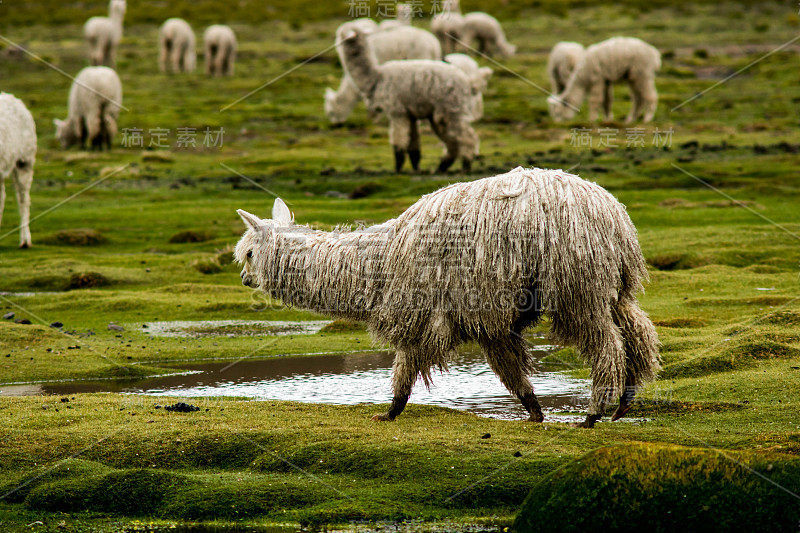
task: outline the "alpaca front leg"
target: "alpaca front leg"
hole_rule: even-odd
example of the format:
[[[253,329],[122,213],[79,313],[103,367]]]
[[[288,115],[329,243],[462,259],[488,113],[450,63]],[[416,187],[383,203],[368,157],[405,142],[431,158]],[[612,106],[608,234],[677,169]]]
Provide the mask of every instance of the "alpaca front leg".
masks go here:
[[[599,111],[605,98],[605,86],[603,82],[599,82],[594,84],[591,88],[588,95],[589,111],[588,119],[592,122],[596,121],[599,115]]]
[[[407,116],[400,116],[394,115],[390,117],[390,123],[389,132],[390,142],[393,147],[395,159],[395,169],[396,173],[400,173],[404,164],[406,153],[409,148],[411,136],[411,119]]]
[[[603,104],[605,119],[607,121],[613,121],[613,114],[612,110],[613,98],[613,85],[610,81],[606,80],[605,85],[605,92]]]
[[[410,397],[411,392],[418,373],[416,369],[413,365],[409,364],[406,352],[398,349],[393,366],[393,399],[390,408],[386,413],[374,415],[371,421],[393,421],[396,417],[402,413]]]
[[[526,410],[529,414],[529,421],[538,422],[543,422],[544,416],[530,380],[527,375],[530,370],[531,364],[530,357],[526,349],[522,338],[515,335],[509,338],[497,339],[480,339],[479,342],[489,365],[508,391],[517,396]]]
[[[21,166],[17,166],[12,172],[12,178],[14,182],[20,218],[20,248],[29,248],[32,243],[29,226],[30,208],[30,190],[33,177],[33,169],[31,163],[26,162]],[[5,199],[0,197],[0,203]]]
[[[420,138],[417,120],[414,118],[410,118],[409,135],[408,154],[411,165],[415,172],[419,172],[419,164],[421,159]]]

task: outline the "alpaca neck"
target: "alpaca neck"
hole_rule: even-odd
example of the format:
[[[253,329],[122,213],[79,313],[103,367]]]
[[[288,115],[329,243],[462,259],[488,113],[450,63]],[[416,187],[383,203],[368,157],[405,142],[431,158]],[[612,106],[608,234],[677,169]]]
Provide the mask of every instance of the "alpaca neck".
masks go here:
[[[459,0],[446,0],[443,7],[443,13],[461,14],[460,5]]]
[[[371,92],[380,76],[379,73],[379,65],[371,48],[366,45],[366,39],[362,36],[360,36],[344,43],[344,67],[361,93],[367,95]]]
[[[121,35],[123,25],[124,15],[124,10],[120,8],[115,8],[113,5],[110,9],[109,17],[112,23]]]
[[[386,231],[350,232],[341,234],[318,232],[277,234],[274,248],[270,248],[271,254],[263,264],[268,265],[261,285],[274,297],[289,305],[311,310],[324,314],[357,320],[366,320],[382,294],[383,280],[376,275],[385,271],[382,267],[387,240],[392,231],[388,227]]]
[[[559,96],[561,100],[574,107],[579,109],[583,102],[586,92],[586,87],[582,78],[576,70],[572,75],[569,80],[566,87]]]

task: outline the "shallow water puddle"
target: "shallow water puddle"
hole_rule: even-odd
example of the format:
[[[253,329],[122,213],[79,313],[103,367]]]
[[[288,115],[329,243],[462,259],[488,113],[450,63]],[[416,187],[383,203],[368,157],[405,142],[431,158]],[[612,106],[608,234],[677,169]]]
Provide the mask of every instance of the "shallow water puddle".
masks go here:
[[[329,404],[388,403],[391,399],[391,370],[394,354],[385,352],[375,352],[218,362],[208,363],[180,363],[180,369],[189,372],[135,381],[114,381],[59,383],[2,387],[0,394],[68,394],[106,391],[180,398],[248,397],[258,400],[284,400]],[[410,403],[442,406],[471,412],[481,416],[504,419],[522,419],[525,414],[518,401],[509,394],[489,367],[480,352],[462,352],[450,363],[448,372],[434,372],[433,386],[428,391],[420,381],[416,384]],[[589,399],[589,381],[570,377],[562,372],[550,372],[540,366],[531,378],[537,395],[545,411],[585,410]],[[548,421],[574,421],[575,415],[547,416]],[[536,351],[541,357],[553,350],[552,346],[540,345]]]
[[[329,321],[282,321],[236,320],[212,320],[210,321],[169,321],[144,323],[140,328],[141,332],[160,337],[183,337],[198,338],[215,336],[220,337],[263,336],[306,335],[315,334],[331,322]]]

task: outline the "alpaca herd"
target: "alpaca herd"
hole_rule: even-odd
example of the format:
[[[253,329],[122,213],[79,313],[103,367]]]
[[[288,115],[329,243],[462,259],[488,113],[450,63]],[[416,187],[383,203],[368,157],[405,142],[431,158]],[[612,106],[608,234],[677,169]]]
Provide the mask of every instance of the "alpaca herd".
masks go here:
[[[592,397],[584,427],[592,427],[612,400],[620,399],[613,420],[627,413],[637,389],[655,377],[659,364],[657,333],[635,299],[648,275],[634,228],[622,205],[601,187],[562,171],[518,168],[506,174],[450,186],[425,196],[394,220],[362,230],[327,233],[296,225],[282,200],[276,200],[271,220],[238,211],[248,229],[234,251],[244,285],[260,289],[288,304],[365,322],[374,337],[395,347],[392,405],[374,420],[392,420],[402,412],[418,377],[430,385],[432,368],[444,369],[459,344],[472,340],[482,348],[493,371],[528,411],[530,420],[540,422],[544,417],[528,377],[533,365],[522,336],[523,330],[548,315],[554,341],[575,345],[591,364]],[[466,173],[479,153],[479,138],[472,124],[484,116],[484,97],[493,71],[469,56],[509,58],[517,52],[494,17],[481,11],[462,14],[458,0],[443,0],[444,11],[431,19],[431,32],[414,26],[413,4],[397,4],[397,18],[378,23],[368,18],[351,20],[337,27],[334,44],[343,72],[338,90],[325,89],[324,112],[331,124],[343,124],[361,100],[372,119],[387,118],[396,172],[401,172],[407,159],[415,172],[421,170],[420,122],[428,123],[445,148],[435,172],[445,173],[459,158]],[[546,68],[554,91],[547,101],[554,122],[571,119],[588,96],[590,120],[596,120],[602,105],[604,119],[611,120],[612,84],[625,81],[630,85],[633,105],[625,121],[652,120],[658,100],[654,78],[660,66],[660,52],[637,38],[616,37],[585,48],[569,41],[555,45]],[[79,72],[70,88],[67,119],[55,121],[57,141],[64,147],[111,148],[122,103],[122,84],[115,70],[126,10],[126,0],[110,0],[108,17],[91,17],[83,27],[91,65]],[[29,226],[30,192],[37,145],[34,119],[21,100],[0,92],[0,222],[5,198],[5,176],[12,176],[20,211],[20,247],[32,246]],[[159,28],[158,69],[165,73],[192,73],[196,68],[196,38],[188,21],[171,17]],[[215,23],[202,34],[206,76],[233,76],[238,43],[232,28]]]

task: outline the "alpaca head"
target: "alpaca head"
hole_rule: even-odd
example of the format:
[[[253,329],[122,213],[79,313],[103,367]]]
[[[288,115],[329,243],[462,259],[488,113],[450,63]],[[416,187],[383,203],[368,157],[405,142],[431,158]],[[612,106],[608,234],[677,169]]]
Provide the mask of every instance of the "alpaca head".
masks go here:
[[[109,13],[113,16],[119,17],[120,21],[123,18],[126,12],[126,0],[111,0],[109,7]]]
[[[75,131],[76,129],[69,120],[66,121],[58,119],[52,119],[56,129],[55,134],[56,139],[60,142],[62,148],[68,148],[79,142],[80,137],[79,132]]]
[[[335,125],[341,124],[345,122],[351,111],[339,104],[336,91],[330,88],[326,88],[324,98],[324,112],[331,123]]]
[[[289,227],[293,224],[293,216],[287,206],[280,198],[276,198],[272,212],[272,219],[262,219],[252,214],[242,210],[236,210],[247,226],[247,230],[236,246],[234,253],[235,261],[242,265],[241,277],[243,285],[253,288],[259,288],[257,272],[257,256],[265,257],[263,247],[274,246],[275,237],[278,232]]]
[[[551,118],[557,123],[572,119],[576,114],[578,110],[560,97],[561,96],[554,95],[548,96],[548,105]]]

